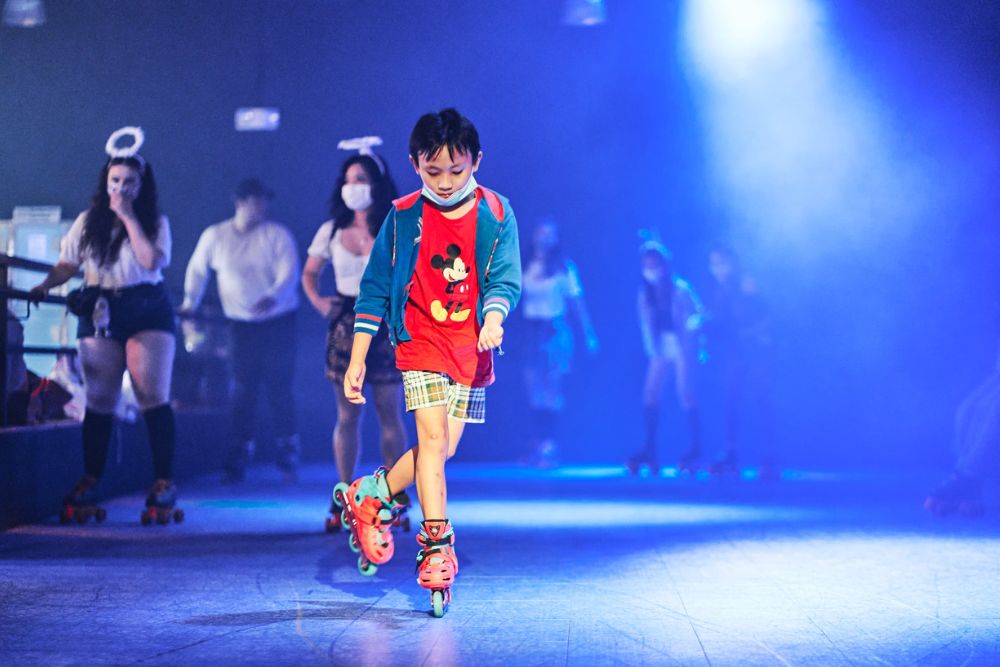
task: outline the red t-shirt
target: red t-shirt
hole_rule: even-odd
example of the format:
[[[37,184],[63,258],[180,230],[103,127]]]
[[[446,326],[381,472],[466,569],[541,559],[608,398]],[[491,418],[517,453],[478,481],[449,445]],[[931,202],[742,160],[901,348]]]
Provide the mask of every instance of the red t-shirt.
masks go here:
[[[477,347],[480,330],[476,314],[479,291],[475,261],[476,226],[479,193],[475,204],[468,213],[457,219],[448,219],[435,207],[423,203],[421,237],[417,260],[405,313],[404,323],[413,340],[399,343],[396,350],[397,367],[401,370],[421,370],[447,374],[452,380],[465,385],[477,387],[490,385],[494,378],[491,351],[478,352]]]

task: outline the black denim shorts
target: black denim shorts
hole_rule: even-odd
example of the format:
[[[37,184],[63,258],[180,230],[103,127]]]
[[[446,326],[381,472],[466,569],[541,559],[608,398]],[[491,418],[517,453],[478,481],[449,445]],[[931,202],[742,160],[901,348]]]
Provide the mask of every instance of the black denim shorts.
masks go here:
[[[101,294],[108,299],[110,312],[109,337],[124,344],[128,339],[143,331],[162,331],[173,334],[176,332],[176,321],[173,307],[166,290],[162,283],[156,284],[144,284],[113,290],[101,290]],[[96,331],[90,313],[84,313],[78,320],[77,338],[95,337]]]

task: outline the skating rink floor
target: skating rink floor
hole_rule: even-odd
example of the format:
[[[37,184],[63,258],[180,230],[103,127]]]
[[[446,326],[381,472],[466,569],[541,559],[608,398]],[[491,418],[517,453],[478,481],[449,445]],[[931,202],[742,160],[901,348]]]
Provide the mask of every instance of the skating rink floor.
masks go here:
[[[995,502],[982,519],[929,517],[921,509],[923,494],[937,479],[925,476],[891,479],[875,474],[822,474],[787,471],[782,481],[628,478],[622,468],[566,468],[553,471],[454,465],[449,467],[451,510],[461,567],[451,608],[442,620],[430,617],[428,594],[414,582],[414,534],[398,534],[396,558],[370,579],[359,574],[343,533],[331,536],[322,530],[334,468],[307,467],[297,485],[286,484],[269,468],[254,469],[247,484],[232,489],[208,479],[181,487],[185,524],[140,527],[141,495],[110,500],[106,524],[60,526],[57,519],[0,533],[0,664],[325,665],[1000,665],[1000,523]]]

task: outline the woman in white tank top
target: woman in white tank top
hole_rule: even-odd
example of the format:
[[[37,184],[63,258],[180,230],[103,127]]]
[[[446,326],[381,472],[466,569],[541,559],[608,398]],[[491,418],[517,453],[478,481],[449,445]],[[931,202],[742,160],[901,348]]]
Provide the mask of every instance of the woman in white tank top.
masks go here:
[[[375,238],[397,194],[397,190],[382,161],[373,155],[356,155],[343,164],[331,197],[331,219],[321,225],[310,246],[302,277],[303,290],[316,311],[329,321],[326,351],[326,375],[333,385],[337,403],[337,422],[333,435],[333,448],[340,482],[350,483],[354,479],[359,450],[360,424],[363,406],[348,403],[341,388],[350,358],[354,323],[354,306]],[[395,356],[384,325],[373,341],[366,362],[367,369],[366,380],[372,387],[374,402],[381,429],[381,457],[386,467],[394,464],[404,450],[405,435],[401,415],[402,378],[395,366]],[[337,293],[330,296],[321,295],[318,281],[328,263],[333,267]],[[330,532],[340,528],[340,508],[332,504],[326,526]],[[402,504],[409,505],[409,500],[400,492]]]
[[[569,319],[571,315],[580,324],[588,350],[593,353],[597,351],[598,344],[583,297],[583,292],[575,264],[560,253],[557,227],[554,222],[547,220],[539,224],[534,233],[531,259],[525,265],[522,281],[523,288],[521,305],[525,326],[524,336],[527,352],[524,371],[530,408],[531,435],[533,451],[529,463],[542,467],[554,466],[557,461],[556,432],[558,419],[564,408],[563,377],[569,372],[575,344]]]

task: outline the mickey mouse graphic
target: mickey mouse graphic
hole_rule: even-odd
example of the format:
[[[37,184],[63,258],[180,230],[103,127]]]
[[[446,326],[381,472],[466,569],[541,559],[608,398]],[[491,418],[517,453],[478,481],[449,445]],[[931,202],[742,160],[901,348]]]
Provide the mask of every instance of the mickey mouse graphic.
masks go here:
[[[445,292],[449,295],[450,299],[444,306],[440,300],[434,300],[431,304],[431,312],[436,321],[443,322],[449,319],[454,322],[463,322],[467,320],[472,312],[470,307],[463,309],[468,294],[470,290],[469,285],[464,283],[470,272],[467,265],[461,258],[461,248],[456,244],[451,244],[446,247],[447,258],[441,255],[434,255],[430,261],[432,267],[441,271],[443,276],[448,282]]]

